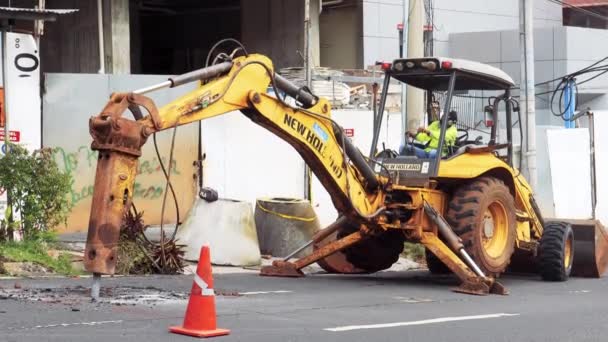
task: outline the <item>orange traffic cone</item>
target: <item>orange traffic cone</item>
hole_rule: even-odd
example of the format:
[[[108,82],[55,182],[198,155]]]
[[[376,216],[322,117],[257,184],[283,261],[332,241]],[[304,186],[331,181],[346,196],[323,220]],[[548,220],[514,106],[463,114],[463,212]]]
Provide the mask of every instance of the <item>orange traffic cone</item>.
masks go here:
[[[212,270],[210,260],[210,251],[208,246],[202,246],[201,252],[185,316],[183,326],[174,326],[169,328],[170,332],[197,337],[212,337],[230,334],[230,330],[224,329],[218,329],[216,325],[215,296],[213,286]]]

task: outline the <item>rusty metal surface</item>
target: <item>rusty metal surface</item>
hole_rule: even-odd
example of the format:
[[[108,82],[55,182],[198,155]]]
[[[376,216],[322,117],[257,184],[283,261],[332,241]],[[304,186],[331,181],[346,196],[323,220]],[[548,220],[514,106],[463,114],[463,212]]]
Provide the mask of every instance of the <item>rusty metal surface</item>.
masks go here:
[[[294,263],[298,270],[309,265],[319,260],[344,249],[357,243],[365,239],[367,237],[360,232],[361,231],[357,231],[348,235],[341,239],[335,241],[323,246],[315,251],[311,254],[305,257],[298,260]]]
[[[317,264],[322,268],[329,273],[339,273],[343,274],[362,273],[365,271],[360,269],[359,269],[346,260],[346,256],[343,252],[339,251],[317,261]],[[328,244],[337,240],[338,231],[347,221],[346,217],[342,216],[326,228],[316,233],[313,237],[314,244],[313,245],[313,250],[315,251]]]
[[[100,151],[97,167],[87,239],[84,262],[85,268],[89,272],[105,274],[113,274],[116,262],[116,252],[121,223],[126,209],[130,205],[136,173],[137,157],[116,152]]]
[[[323,246],[318,249],[311,254],[300,259],[295,262],[275,261],[272,266],[263,267],[261,271],[261,275],[268,276],[283,276],[292,277],[297,276],[296,273],[301,273],[301,269],[315,262],[355,244],[365,239],[367,237],[359,231],[357,231],[339,240],[334,241]]]
[[[490,293],[492,294],[503,295],[507,295],[510,293],[509,292],[506,287],[499,282],[495,280],[494,280],[492,284],[490,286]]]
[[[608,234],[605,228],[598,220],[567,220],[559,219],[572,225],[574,236],[574,246],[573,244],[574,255],[571,275],[578,277],[587,277],[598,278],[603,276],[608,265]]]
[[[504,295],[508,295],[509,293],[507,289],[502,284],[495,280],[490,278],[483,279],[471,280],[464,282],[458,287],[451,289],[455,292],[467,294],[484,296],[489,294]]]
[[[356,267],[348,261],[345,254],[341,251],[337,251],[337,252],[328,256],[317,261],[317,264],[322,268],[329,273],[346,274],[352,274],[365,273],[365,271]],[[314,244],[313,247],[315,251],[328,244],[337,240],[337,233],[335,230],[331,235],[327,236],[322,240]]]
[[[300,269],[296,268],[295,264],[287,261],[277,260],[270,266],[265,266],[261,268],[260,275],[265,276],[288,277],[303,277],[304,273]]]
[[[473,273],[469,267],[442,241],[434,233],[424,232],[421,241],[425,246],[429,250],[443,262],[462,282],[458,288],[453,289],[453,291],[466,294],[481,295],[494,294],[507,295],[508,291],[505,287],[494,279],[490,278],[485,278],[479,277]]]
[[[434,233],[423,233],[421,243],[443,262],[453,273],[455,273],[462,282],[471,282],[478,278],[460,258],[442,241]]]
[[[137,161],[141,153],[141,147],[146,141],[150,133],[146,127],[138,122],[120,117],[122,113],[131,105],[126,94],[114,94],[99,116],[90,118],[89,127],[93,141],[91,145],[91,149],[99,151],[86,246],[84,262],[85,269],[90,272],[104,274],[113,274],[115,270],[116,258],[116,251],[119,238],[121,223],[125,213],[131,204],[137,168]]]
[[[490,287],[483,282],[463,282],[460,286],[452,289],[452,291],[460,293],[475,295],[484,296],[490,294]]]

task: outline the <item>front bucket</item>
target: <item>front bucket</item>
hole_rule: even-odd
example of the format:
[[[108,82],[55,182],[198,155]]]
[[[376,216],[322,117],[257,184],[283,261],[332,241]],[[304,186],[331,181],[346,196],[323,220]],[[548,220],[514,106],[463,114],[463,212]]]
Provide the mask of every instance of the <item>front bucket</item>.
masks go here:
[[[574,254],[571,275],[578,277],[586,277],[599,278],[604,274],[608,265],[608,233],[601,223],[597,220],[562,220],[571,224],[574,235]]]

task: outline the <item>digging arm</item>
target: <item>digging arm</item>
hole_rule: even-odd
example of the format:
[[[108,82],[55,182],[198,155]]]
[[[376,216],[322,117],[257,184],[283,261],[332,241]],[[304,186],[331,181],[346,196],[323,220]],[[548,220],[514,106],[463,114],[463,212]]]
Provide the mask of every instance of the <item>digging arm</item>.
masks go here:
[[[114,274],[116,260],[116,251],[122,219],[126,211],[131,205],[138,161],[141,151],[149,136],[157,132],[239,110],[254,122],[270,131],[294,147],[331,195],[335,206],[342,215],[363,218],[370,218],[380,211],[384,201],[383,180],[377,177],[362,155],[344,135],[342,129],[331,119],[330,104],[324,99],[318,99],[308,91],[300,88],[274,73],[271,61],[264,56],[251,54],[172,78],[160,84],[128,93],[115,93],[100,114],[90,119],[90,132],[93,139],[92,149],[99,151],[85,254],[85,267],[87,271],[100,274]],[[175,87],[192,82],[200,82],[200,87],[160,108],[149,98],[142,94],[160,89]],[[300,101],[302,107],[292,107],[280,99],[266,92],[270,85],[278,93],[283,92]],[[122,116],[127,109],[132,113],[133,119]]]

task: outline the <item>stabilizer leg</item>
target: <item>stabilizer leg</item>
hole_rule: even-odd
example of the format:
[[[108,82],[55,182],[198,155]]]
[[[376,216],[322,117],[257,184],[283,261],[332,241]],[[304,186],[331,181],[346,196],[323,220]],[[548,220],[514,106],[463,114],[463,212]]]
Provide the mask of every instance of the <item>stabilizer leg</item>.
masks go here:
[[[367,236],[362,234],[359,230],[343,238],[328,244],[320,248],[311,254],[292,263],[287,261],[280,260],[274,261],[271,266],[266,266],[261,269],[261,275],[264,276],[300,277],[305,276],[301,269],[315,262],[328,256],[351,246],[364,240]]]
[[[425,232],[420,242],[444,263],[462,282],[458,288],[453,289],[453,291],[463,293],[477,295],[498,294],[505,295],[509,293],[504,286],[493,279],[476,275],[450,248],[433,233],[429,232]]]

